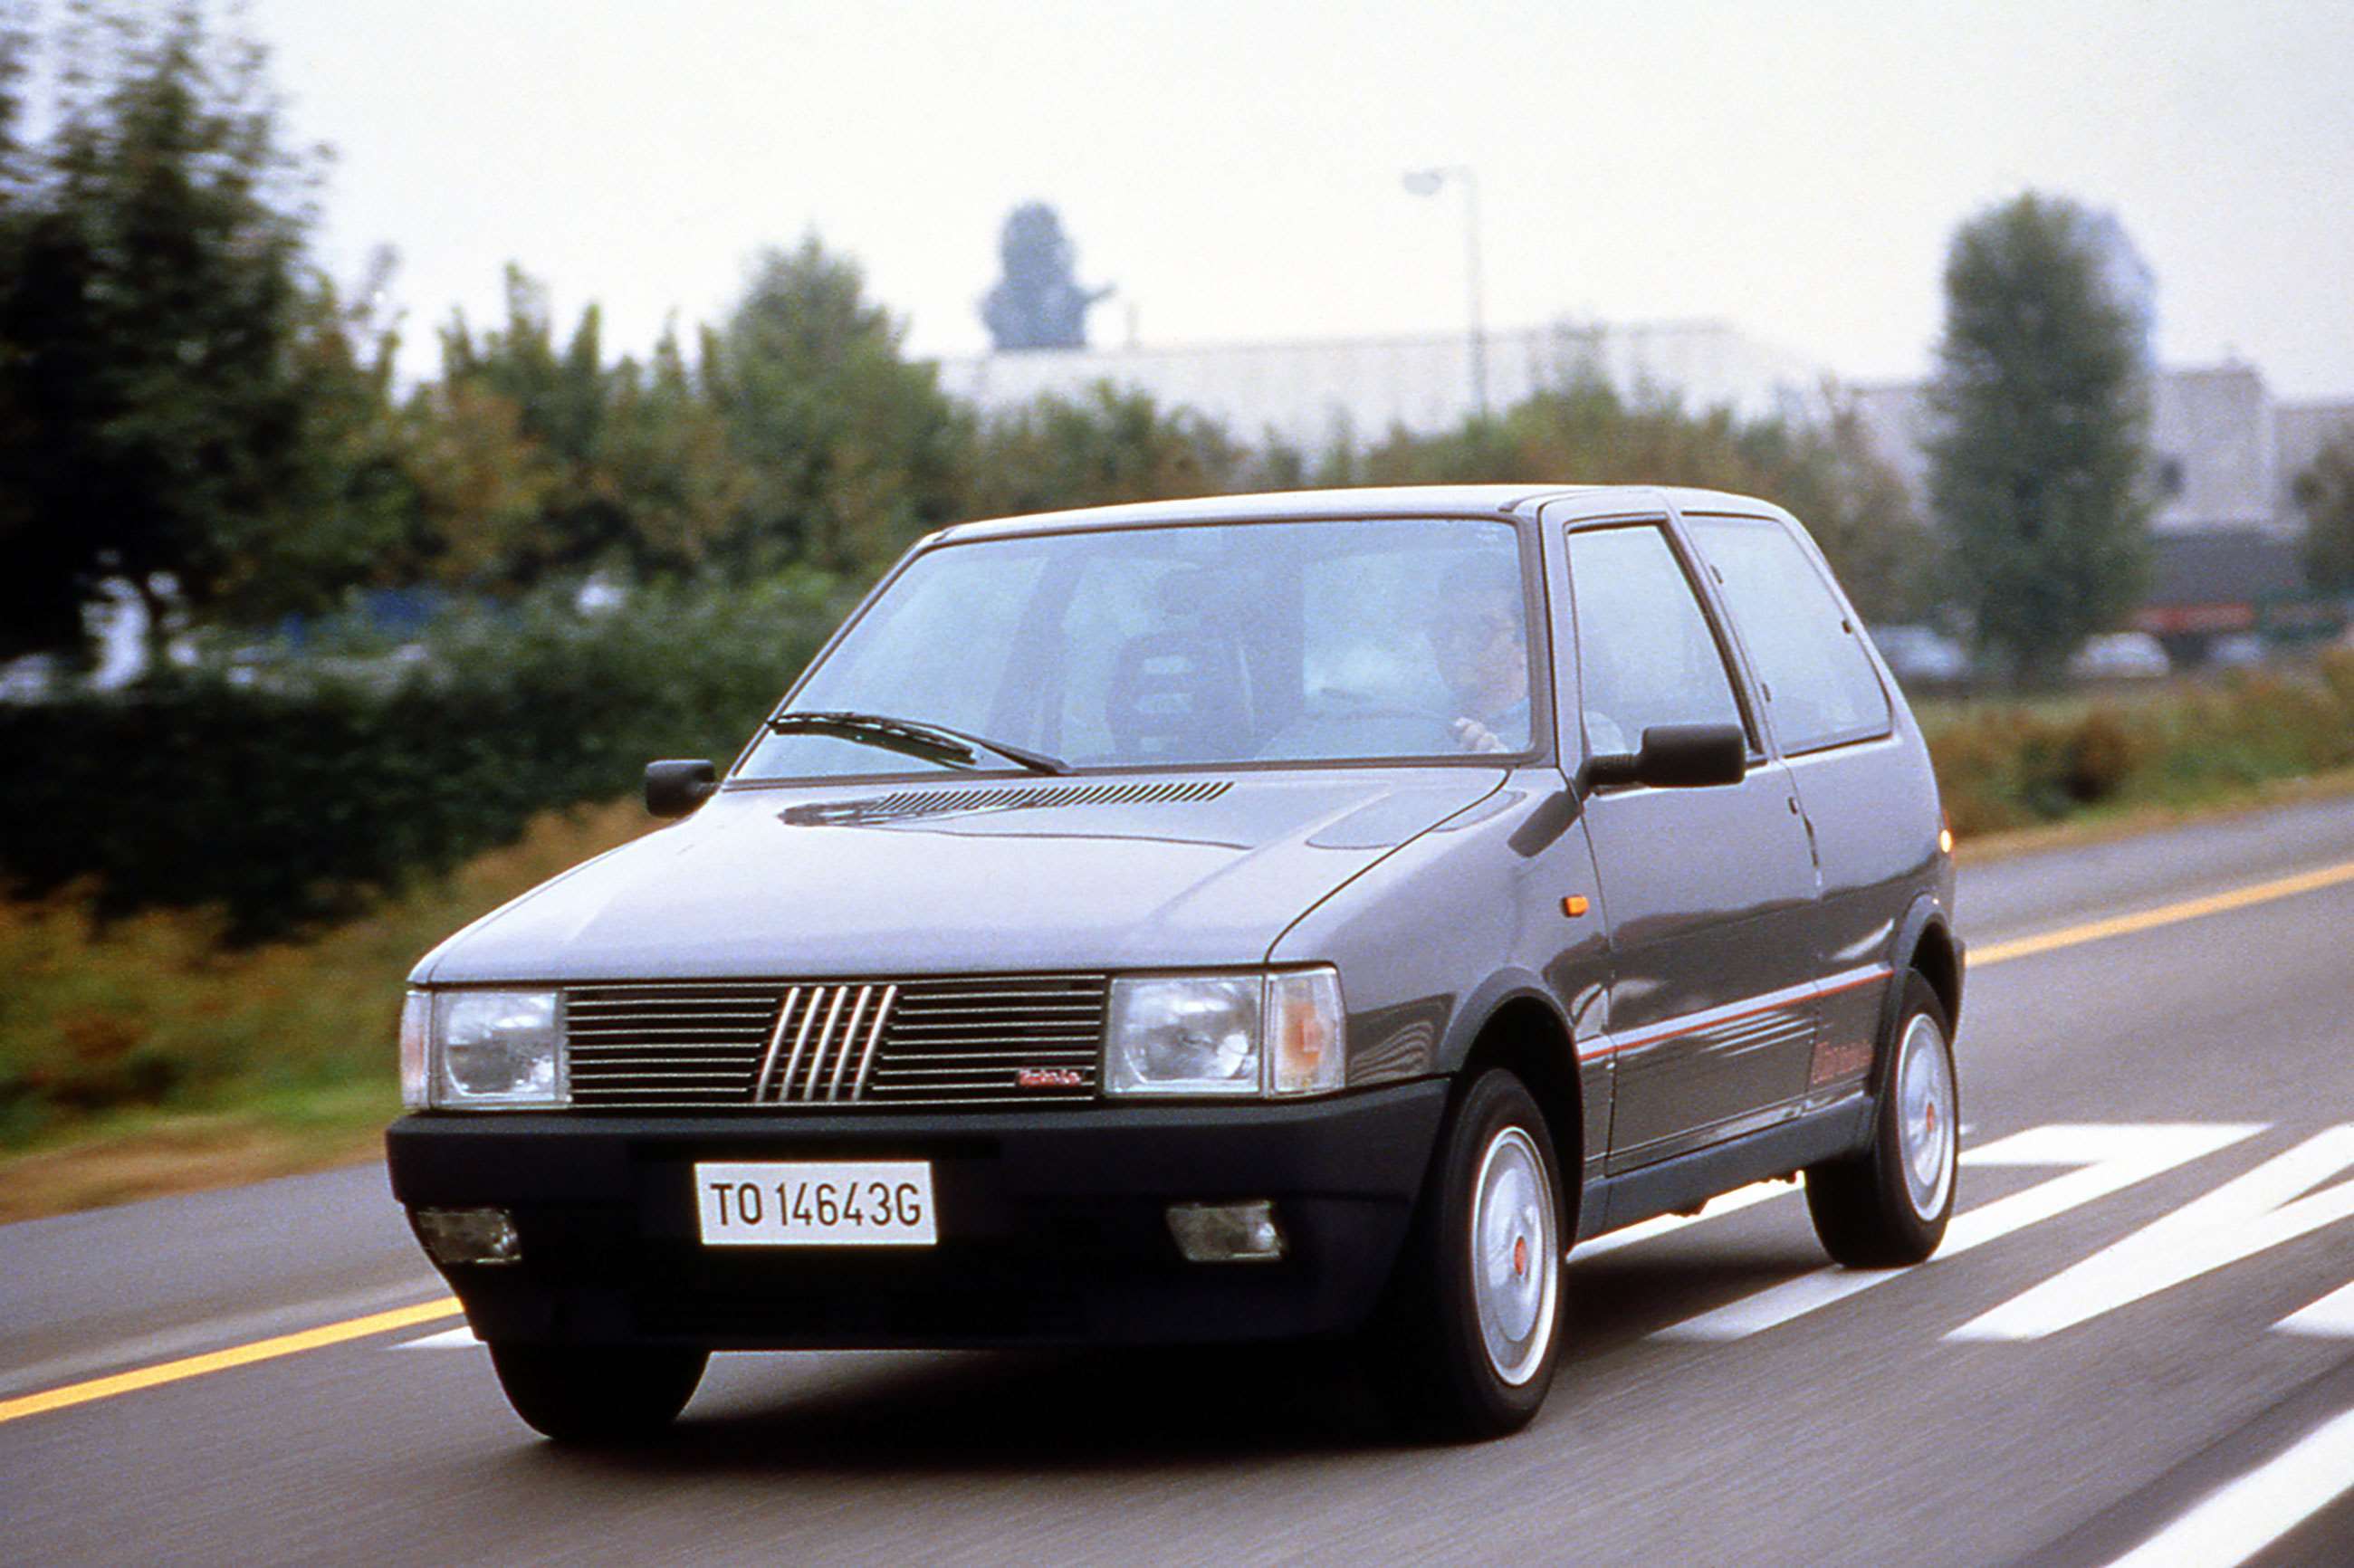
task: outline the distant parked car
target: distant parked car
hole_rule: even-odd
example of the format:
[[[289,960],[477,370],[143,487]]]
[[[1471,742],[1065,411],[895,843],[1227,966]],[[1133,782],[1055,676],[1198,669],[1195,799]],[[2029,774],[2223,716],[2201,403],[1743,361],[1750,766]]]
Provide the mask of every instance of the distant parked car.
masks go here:
[[[2090,639],[2066,666],[2070,676],[2085,679],[2137,679],[2164,677],[2171,673],[2172,665],[2158,639],[2145,632],[2121,632],[2099,635]]]
[[[1713,492],[1518,485],[1224,497],[960,524],[921,540],[834,638],[730,767],[672,759],[648,770],[648,809],[682,821],[557,878],[452,937],[416,967],[400,1028],[406,1116],[389,1130],[391,1181],[524,1420],[562,1441],[627,1441],[677,1415],[716,1351],[1365,1338],[1364,1363],[1436,1432],[1484,1437],[1522,1426],[1545,1398],[1568,1321],[1563,1255],[1577,1241],[1800,1171],[1816,1233],[1834,1260],[1873,1269],[1923,1261],[1945,1235],[1956,1178],[1955,871],[1924,737],[1811,540],[1778,507]]]
[[[1899,683],[1908,685],[1964,681],[1970,675],[1970,656],[1958,641],[1933,627],[1917,624],[1900,624],[1876,628],[1870,634]]]
[[[2205,662],[2214,668],[2245,668],[2262,664],[2267,661],[2270,652],[2269,645],[2262,636],[2253,633],[2234,633],[2219,638],[2209,647]]]

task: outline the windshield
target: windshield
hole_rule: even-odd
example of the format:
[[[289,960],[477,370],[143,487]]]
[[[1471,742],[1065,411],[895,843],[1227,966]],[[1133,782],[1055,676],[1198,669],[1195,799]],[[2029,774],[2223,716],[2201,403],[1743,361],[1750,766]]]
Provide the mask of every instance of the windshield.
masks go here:
[[[913,561],[811,674],[790,710],[849,712],[928,724],[1032,749],[1077,767],[1458,758],[1525,752],[1531,743],[1530,654],[1518,530],[1500,521],[1383,519],[1331,522],[1174,526],[987,540],[937,548]],[[801,730],[762,736],[737,777],[769,779],[966,770],[960,763],[890,753],[847,735]]]

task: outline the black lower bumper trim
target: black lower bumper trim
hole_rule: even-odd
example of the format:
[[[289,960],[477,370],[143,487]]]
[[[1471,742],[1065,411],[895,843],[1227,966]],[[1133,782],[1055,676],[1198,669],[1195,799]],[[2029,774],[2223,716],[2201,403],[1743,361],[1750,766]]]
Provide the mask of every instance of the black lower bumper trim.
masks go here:
[[[1444,1111],[1447,1085],[1428,1081],[1301,1104],[1127,1107],[1003,1116],[652,1118],[560,1115],[408,1117],[387,1134],[395,1194],[412,1208],[494,1205],[513,1210],[523,1242],[520,1264],[445,1269],[478,1334],[490,1340],[690,1343],[722,1349],[1213,1342],[1345,1332],[1370,1313],[1394,1265]],[[925,1249],[705,1248],[699,1244],[692,1168],[698,1160],[919,1158],[932,1162],[940,1244]],[[1277,1263],[1193,1265],[1181,1258],[1164,1222],[1168,1203],[1272,1198],[1287,1236],[1287,1257]]]

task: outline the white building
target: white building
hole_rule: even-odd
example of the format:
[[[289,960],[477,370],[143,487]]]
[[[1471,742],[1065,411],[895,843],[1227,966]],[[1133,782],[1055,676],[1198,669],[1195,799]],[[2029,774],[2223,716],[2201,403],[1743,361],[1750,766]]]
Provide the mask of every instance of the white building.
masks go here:
[[[2296,480],[2332,440],[2354,440],[2354,400],[2285,404],[2274,401],[2256,366],[2234,360],[2217,366],[2159,369],[2152,385],[2149,484],[2157,504],[2151,519],[2157,546],[2150,600],[2137,621],[2143,629],[2185,641],[2177,652],[2197,652],[2197,640],[2264,625],[2264,605],[2300,598],[2306,592],[2298,555],[2306,522],[2294,499]],[[1902,475],[1925,514],[1927,461],[1925,445],[1933,427],[1924,384],[1909,383],[1858,388],[1857,409],[1880,454]]]
[[[2150,483],[2158,503],[2151,524],[2158,535],[2221,531],[2249,531],[2286,539],[2301,535],[2303,524],[2291,494],[2295,481],[2334,434],[2354,434],[2354,401],[2285,405],[2274,401],[2256,367],[2235,361],[2220,366],[2160,369],[2152,387]],[[1925,498],[1927,462],[1925,448],[1932,420],[1923,383],[1861,387],[1854,394],[1860,413],[1882,456],[1903,475],[1918,498]]]
[[[1445,334],[1222,345],[1042,350],[946,360],[940,366],[943,389],[990,410],[1021,406],[1044,393],[1075,396],[1098,382],[1148,393],[1164,406],[1185,406],[1220,420],[1237,440],[1259,440],[1271,431],[1294,446],[1319,450],[1343,433],[1355,441],[1377,440],[1394,428],[1426,435],[1458,425],[1476,408],[1469,334]],[[1625,394],[1666,393],[1696,408],[1724,405],[1755,416],[1806,408],[1819,397],[1823,373],[1802,358],[1757,343],[1722,322],[1703,321],[1594,327],[1567,323],[1492,332],[1484,339],[1487,405],[1498,411],[1592,369]]]

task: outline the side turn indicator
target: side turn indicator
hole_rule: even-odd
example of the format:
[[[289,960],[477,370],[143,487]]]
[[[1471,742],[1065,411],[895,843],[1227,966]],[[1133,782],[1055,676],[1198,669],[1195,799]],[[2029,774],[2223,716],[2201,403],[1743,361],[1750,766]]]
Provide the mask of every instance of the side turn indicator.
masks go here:
[[[1565,916],[1572,917],[1579,917],[1586,914],[1589,906],[1589,900],[1584,895],[1568,895],[1562,900],[1562,908]]]

